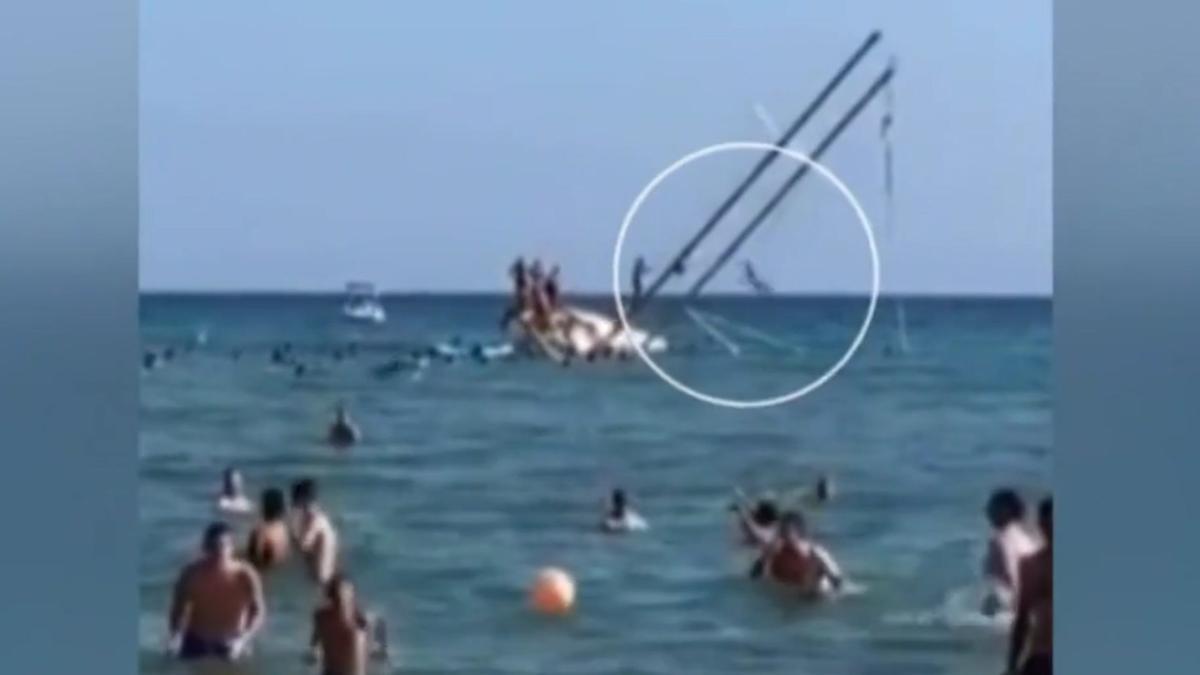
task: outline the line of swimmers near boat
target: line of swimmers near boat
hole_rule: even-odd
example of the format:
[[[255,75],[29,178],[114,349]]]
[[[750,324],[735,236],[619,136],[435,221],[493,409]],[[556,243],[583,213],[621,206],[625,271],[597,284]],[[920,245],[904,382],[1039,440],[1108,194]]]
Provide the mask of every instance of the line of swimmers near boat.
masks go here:
[[[201,557],[184,568],[175,585],[169,615],[170,652],[184,660],[236,660],[248,653],[250,644],[264,623],[266,608],[260,576],[285,564],[295,549],[305,561],[310,577],[323,587],[324,602],[313,614],[308,659],[320,663],[323,675],[365,675],[370,657],[389,659],[387,629],[383,618],[363,610],[350,579],[339,566],[338,534],[329,516],[319,504],[316,480],[304,477],[291,485],[291,518],[280,488],[263,490],[257,522],[250,531],[241,557],[236,554],[232,531],[224,521],[213,522],[203,532]],[[1052,539],[1052,502],[1048,496],[1040,503],[1037,516],[1040,538],[1025,526],[1025,504],[1013,489],[997,489],[986,503],[985,514],[992,529],[981,569],[988,590],[979,611],[989,617],[1013,615],[1007,672],[1016,675],[1052,674]],[[738,490],[730,507],[745,544],[759,551],[750,569],[751,578],[775,581],[810,599],[835,597],[848,589],[848,581],[831,552],[814,538],[800,509],[783,509],[776,498],[761,498],[753,502]],[[600,520],[600,530],[611,534],[649,530],[647,521],[635,510],[625,489],[613,489]],[[223,515],[250,516],[256,510],[245,494],[241,474],[226,468],[216,506]],[[362,436],[341,405],[326,435],[331,444],[343,446],[358,442]],[[833,482],[823,475],[806,497],[816,507],[834,500]]]

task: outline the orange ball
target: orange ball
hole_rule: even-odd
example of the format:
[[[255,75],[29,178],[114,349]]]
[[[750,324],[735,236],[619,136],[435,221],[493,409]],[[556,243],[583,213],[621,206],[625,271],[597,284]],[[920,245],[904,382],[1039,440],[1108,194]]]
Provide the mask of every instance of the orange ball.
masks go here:
[[[575,583],[568,573],[558,568],[544,568],[538,574],[534,582],[530,595],[531,603],[534,609],[544,614],[561,615],[568,613],[573,607],[576,592]]]

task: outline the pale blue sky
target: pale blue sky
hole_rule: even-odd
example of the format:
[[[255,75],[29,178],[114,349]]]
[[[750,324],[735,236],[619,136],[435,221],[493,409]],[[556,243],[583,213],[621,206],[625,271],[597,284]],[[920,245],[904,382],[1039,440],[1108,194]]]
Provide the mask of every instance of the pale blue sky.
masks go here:
[[[883,29],[885,41],[797,143],[808,148],[894,54],[898,58],[896,152],[898,226],[885,258],[885,286],[905,292],[1049,294],[1051,282],[1051,8],[1044,0],[1002,2],[755,2],[675,1],[594,3],[538,2],[207,2],[141,3],[141,285],[143,289],[339,289],[347,279],[366,278],[389,290],[497,290],[505,287],[505,267],[520,252],[558,260],[572,289],[607,290],[614,239],[623,214],[644,183],[678,157],[713,142],[766,139],[752,104],[761,103],[783,125],[798,113],[872,28]],[[813,227],[793,243],[816,251],[798,271],[765,258],[774,284],[794,290],[861,290],[865,268],[844,261],[836,238]],[[878,219],[882,217],[877,109],[852,127],[825,159]],[[639,229],[639,250],[663,256],[700,222]],[[693,189],[693,212],[707,211],[754,159],[734,156],[711,194]],[[794,205],[785,218],[802,223],[811,212]]]

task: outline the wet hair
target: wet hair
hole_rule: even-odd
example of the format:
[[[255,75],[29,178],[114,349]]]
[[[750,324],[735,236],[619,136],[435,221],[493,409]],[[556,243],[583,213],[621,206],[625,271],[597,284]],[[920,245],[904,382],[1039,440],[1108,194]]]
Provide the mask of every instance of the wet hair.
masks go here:
[[[220,521],[216,521],[209,524],[204,531],[202,542],[204,551],[212,553],[216,551],[217,546],[222,538],[230,537],[231,533],[229,526],[225,523]]]
[[[623,514],[627,506],[627,496],[624,490],[620,488],[617,488],[612,491],[611,498],[611,508],[613,516],[618,516]]]
[[[1052,497],[1047,496],[1039,503],[1038,512],[1038,517],[1039,527],[1049,540],[1052,536],[1053,528],[1053,517],[1052,512],[1053,510]]]
[[[325,597],[331,602],[335,602],[337,600],[339,593],[343,587],[351,584],[350,579],[343,573],[339,572],[333,574],[325,584],[323,589]]]
[[[293,483],[291,489],[291,500],[293,504],[302,504],[314,502],[317,498],[318,493],[316,482],[310,478],[303,478]]]
[[[754,522],[761,526],[770,526],[776,524],[780,518],[779,510],[773,500],[763,499],[757,503],[751,515]]]
[[[286,508],[284,496],[283,492],[277,488],[269,488],[264,490],[261,496],[261,512],[263,520],[268,521],[277,521],[283,518]]]
[[[987,515],[993,526],[997,528],[1003,528],[1014,522],[1022,520],[1025,516],[1025,503],[1014,490],[1007,488],[1002,488],[993,492],[988,501],[986,509]]]

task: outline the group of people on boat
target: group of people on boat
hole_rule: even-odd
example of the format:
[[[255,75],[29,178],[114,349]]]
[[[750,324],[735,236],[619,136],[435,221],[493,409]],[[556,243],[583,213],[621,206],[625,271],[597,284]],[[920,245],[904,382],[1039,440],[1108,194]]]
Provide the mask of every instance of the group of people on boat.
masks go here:
[[[544,351],[550,351],[566,365],[575,356],[589,361],[621,355],[613,346],[613,339],[621,330],[621,323],[613,320],[607,330],[592,322],[585,320],[562,304],[559,265],[552,265],[547,272],[538,258],[527,264],[523,257],[518,257],[510,267],[509,273],[513,284],[513,301],[501,320],[502,326],[508,326],[514,321],[518,321],[525,334],[538,341]],[[571,337],[577,331],[583,331],[588,348],[580,350]]]

